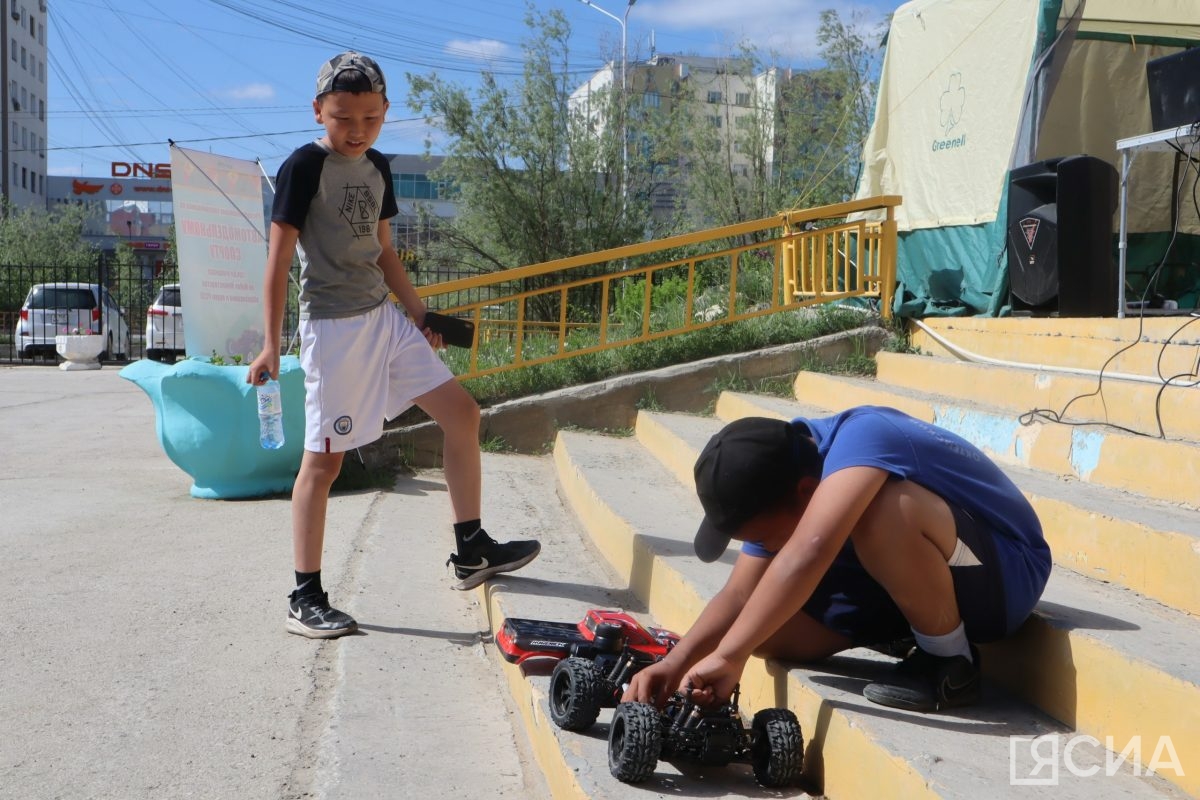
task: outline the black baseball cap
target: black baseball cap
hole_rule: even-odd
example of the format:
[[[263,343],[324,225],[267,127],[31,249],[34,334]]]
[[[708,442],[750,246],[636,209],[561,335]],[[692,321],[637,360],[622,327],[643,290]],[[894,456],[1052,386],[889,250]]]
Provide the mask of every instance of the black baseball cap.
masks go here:
[[[334,57],[322,65],[318,74],[316,86],[316,96],[318,97],[334,90],[337,79],[342,73],[351,70],[358,71],[368,80],[372,92],[386,95],[386,83],[380,66],[371,58],[354,51],[346,51]]]
[[[733,534],[749,519],[769,507],[795,487],[801,476],[797,457],[800,432],[791,424],[783,420],[748,416],[730,423],[711,438],[702,451],[694,467],[695,487],[706,514],[693,541],[696,554],[704,562],[714,562],[724,553]]]

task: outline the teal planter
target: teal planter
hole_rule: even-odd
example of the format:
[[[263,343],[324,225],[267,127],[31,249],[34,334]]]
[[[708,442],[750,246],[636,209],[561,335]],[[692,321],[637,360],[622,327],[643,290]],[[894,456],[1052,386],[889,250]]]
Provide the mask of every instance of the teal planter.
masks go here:
[[[260,447],[255,388],[245,382],[249,366],[216,366],[200,359],[189,359],[170,365],[143,359],[122,368],[120,376],[138,385],[150,398],[155,408],[157,436],[168,458],[192,478],[191,496],[207,499],[230,499],[256,497],[291,492],[302,459],[304,431],[304,374],[295,355],[282,358],[279,378],[282,396],[285,445],[276,451]]]

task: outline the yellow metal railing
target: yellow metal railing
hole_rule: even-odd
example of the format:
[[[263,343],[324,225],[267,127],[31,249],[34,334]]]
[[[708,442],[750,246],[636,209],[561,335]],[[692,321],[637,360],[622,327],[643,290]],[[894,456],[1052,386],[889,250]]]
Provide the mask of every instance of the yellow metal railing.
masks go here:
[[[784,213],[773,217],[473,277],[417,287],[430,308],[475,321],[477,336],[468,356],[456,354],[454,367],[459,378],[475,377],[647,341],[788,310],[854,297],[878,299],[882,316],[890,317],[895,282],[896,232],[894,209],[902,202],[899,196],[885,196]],[[737,243],[753,236],[757,241]]]

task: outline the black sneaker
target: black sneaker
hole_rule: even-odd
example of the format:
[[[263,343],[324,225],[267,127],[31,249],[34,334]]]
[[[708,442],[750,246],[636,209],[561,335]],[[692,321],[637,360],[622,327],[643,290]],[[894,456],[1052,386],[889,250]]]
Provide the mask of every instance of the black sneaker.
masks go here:
[[[318,595],[297,596],[297,592],[293,591],[289,597],[288,612],[286,628],[289,632],[310,638],[334,638],[355,632],[357,628],[357,622],[347,614],[331,607],[328,601],[328,595],[325,591]]]
[[[451,554],[447,564],[453,566],[453,572],[458,581],[452,588],[459,590],[466,590],[476,587],[493,575],[517,570],[534,560],[540,552],[540,543],[535,540],[526,540],[501,543],[491,540],[484,532],[479,533],[487,539],[482,544],[469,548],[465,554]]]
[[[867,699],[885,706],[923,712],[936,711],[973,704],[979,701],[981,692],[980,654],[973,644],[971,650],[973,662],[960,655],[949,657],[934,656],[916,647],[895,668],[895,678],[888,682],[870,683],[862,692]]]

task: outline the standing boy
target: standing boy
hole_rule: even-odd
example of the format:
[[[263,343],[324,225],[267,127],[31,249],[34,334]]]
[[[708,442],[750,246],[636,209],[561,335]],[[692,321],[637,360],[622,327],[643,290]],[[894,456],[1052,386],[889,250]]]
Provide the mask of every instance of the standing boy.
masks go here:
[[[695,538],[695,551],[704,562],[718,559],[732,538],[744,542],[729,578],[668,657],[635,676],[624,699],[660,703],[674,688],[693,688],[701,701],[728,698],[751,654],[793,661],[815,661],[854,646],[881,644],[914,637],[916,645],[889,679],[866,686],[863,694],[878,704],[928,712],[976,702],[980,695],[980,656],[973,643],[997,640],[1014,632],[1033,610],[1050,574],[1051,556],[1035,511],[1010,479],[976,447],[952,433],[886,407],[856,407],[831,417],[785,421],[752,417],[730,423],[708,442],[695,466],[696,489],[706,514]]]
[[[478,407],[435,353],[441,338],[423,327],[426,309],[410,282],[392,242],[389,219],[398,213],[388,160],[371,147],[380,134],[388,106],[384,76],[375,60],[348,50],[320,67],[313,109],[327,135],[296,150],[281,166],[277,178],[265,278],[265,340],[263,350],[250,366],[248,381],[255,384],[278,375],[284,302],[293,254],[301,245],[300,311],[301,363],[305,373],[306,446],[291,498],[296,587],[289,597],[286,630],[309,638],[334,638],[358,629],[352,617],[331,607],[321,584],[320,570],[329,490],[340,470],[345,452],[379,439],[384,423],[414,404],[429,414],[445,433],[444,470],[455,521],[456,553],[450,556],[460,590],[476,586],[492,575],[517,569],[533,560],[541,550],[538,541],[495,542],[480,526],[481,475]],[[387,299],[391,291],[408,311],[408,319]]]

